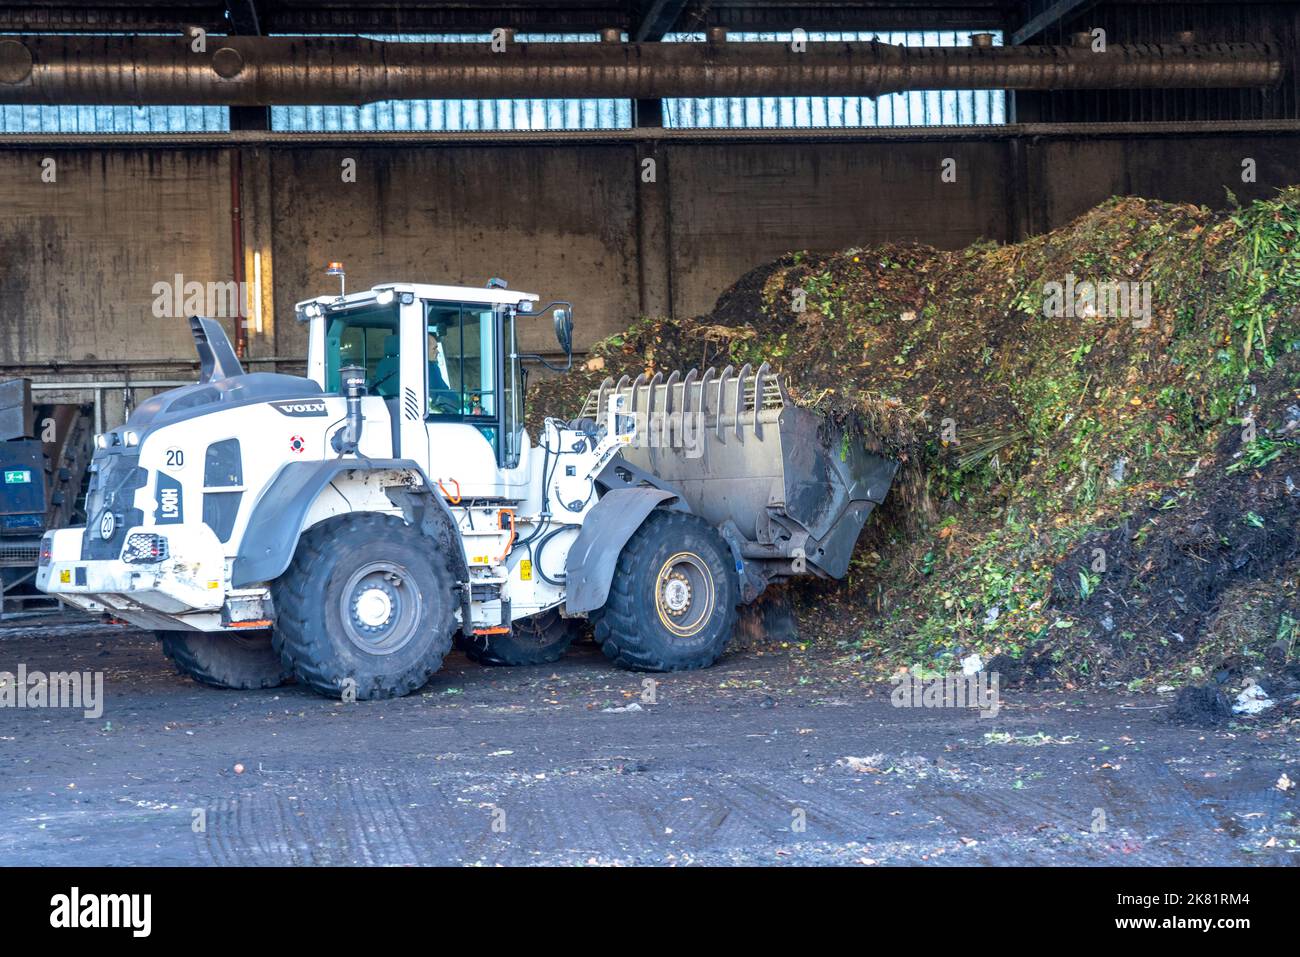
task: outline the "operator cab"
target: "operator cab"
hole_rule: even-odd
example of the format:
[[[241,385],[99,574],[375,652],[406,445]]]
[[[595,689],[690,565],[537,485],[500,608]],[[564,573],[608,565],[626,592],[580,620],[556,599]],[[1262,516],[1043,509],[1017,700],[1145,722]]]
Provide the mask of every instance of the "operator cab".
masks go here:
[[[511,497],[511,487],[527,485],[526,455],[529,440],[523,428],[524,378],[520,360],[535,357],[519,354],[516,341],[517,316],[533,316],[537,295],[511,291],[498,284],[484,288],[413,284],[388,284],[350,295],[309,300],[297,305],[298,318],[309,323],[308,375],[327,393],[341,393],[341,370],[353,364],[365,368],[367,394],[385,401],[393,427],[394,456],[426,463],[431,478],[455,474],[471,476],[497,475],[495,488],[465,489],[466,494]],[[564,323],[572,324],[567,312],[556,311]]]

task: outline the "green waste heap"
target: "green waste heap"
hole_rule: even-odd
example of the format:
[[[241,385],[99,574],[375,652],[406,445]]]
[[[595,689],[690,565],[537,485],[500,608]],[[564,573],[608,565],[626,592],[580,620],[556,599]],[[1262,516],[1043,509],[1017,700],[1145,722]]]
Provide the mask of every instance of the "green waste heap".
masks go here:
[[[750,272],[720,298],[712,314],[688,320],[643,319],[594,347],[583,371],[536,385],[533,406],[568,411],[604,376],[766,360],[786,373],[794,400],[847,422],[861,441],[904,462],[887,506],[860,541],[846,589],[803,584],[791,593],[803,636],[891,671],[903,665],[946,671],[974,652],[1013,680],[1061,682],[1190,680],[1242,655],[1293,658],[1296,649],[1300,537],[1300,188],[1226,212],[1132,198],[1114,198],[1052,233],[1012,245],[978,244],[955,252],[895,243],[827,254],[794,253]]]

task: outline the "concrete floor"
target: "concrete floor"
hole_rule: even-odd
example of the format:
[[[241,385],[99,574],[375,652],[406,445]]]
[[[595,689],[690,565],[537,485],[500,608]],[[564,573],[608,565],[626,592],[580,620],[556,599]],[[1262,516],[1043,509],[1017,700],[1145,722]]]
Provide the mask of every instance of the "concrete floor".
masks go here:
[[[871,685],[822,654],[737,653],[706,672],[658,676],[657,703],[615,712],[639,701],[644,676],[614,669],[591,644],[576,647],[556,666],[484,669],[455,654],[422,693],[403,700],[342,705],[294,687],[255,693],[212,691],[175,674],[150,635],[124,627],[54,623],[0,629],[0,671],[104,671],[105,711],[93,720],[73,710],[0,710],[0,841],[10,864],[777,864],[1300,864],[1300,798],[1275,786],[1281,773],[1300,781],[1300,753],[1294,729],[1207,731],[1170,726],[1162,717],[1168,699],[1078,692],[1003,693],[1001,714],[988,720],[968,711],[893,708],[888,685]]]

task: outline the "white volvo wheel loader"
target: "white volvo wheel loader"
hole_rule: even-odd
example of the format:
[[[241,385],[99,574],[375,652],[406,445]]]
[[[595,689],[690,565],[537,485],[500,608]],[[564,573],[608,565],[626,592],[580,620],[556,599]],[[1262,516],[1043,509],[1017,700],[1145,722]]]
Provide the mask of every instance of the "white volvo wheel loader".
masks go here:
[[[408,694],[426,683],[455,641],[482,663],[523,664],[556,660],[572,638],[574,618],[590,618],[606,656],[627,668],[668,671],[709,666],[721,655],[737,620],[737,605],[752,601],[768,584],[800,573],[842,578],[866,516],[884,499],[897,467],[788,401],[782,380],[765,366],[607,381],[590,395],[577,420],[547,419],[536,444],[523,428],[524,367],[543,358],[518,353],[516,327],[550,313],[570,364],[572,319],[566,302],[537,308],[537,295],[516,293],[496,279],[485,288],[402,283],[298,304],[298,318],[309,325],[307,377],[244,372],[216,320],[191,319],[202,370],[199,381],[141,402],[125,425],[96,437],[86,526],[49,532],[42,542],[37,585],[72,605],[154,630],[180,669],[202,683],[233,688],[274,687],[292,676],[324,695],[381,698]]]

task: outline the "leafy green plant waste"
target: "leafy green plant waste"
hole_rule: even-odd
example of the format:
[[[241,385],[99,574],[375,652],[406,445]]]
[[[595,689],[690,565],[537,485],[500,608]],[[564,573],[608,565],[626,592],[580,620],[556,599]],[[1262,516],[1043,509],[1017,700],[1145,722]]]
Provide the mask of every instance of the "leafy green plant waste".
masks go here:
[[[767,360],[786,375],[794,401],[844,422],[855,440],[902,460],[898,482],[860,541],[846,582],[789,585],[803,639],[888,672],[908,665],[943,671],[975,652],[1012,679],[1055,683],[1190,681],[1227,661],[1296,653],[1300,500],[1300,187],[1259,202],[1223,210],[1116,197],[1054,232],[1011,245],[983,243],[952,252],[914,244],[888,244],[825,254],[797,252],[753,270],[724,293],[711,314],[689,319],[644,318],[590,350],[584,369],[534,385],[530,408],[575,413],[587,391],[606,377]],[[1126,312],[1111,285],[1089,299],[1083,283],[1136,284]],[[1142,291],[1150,295],[1150,315],[1141,315]]]

